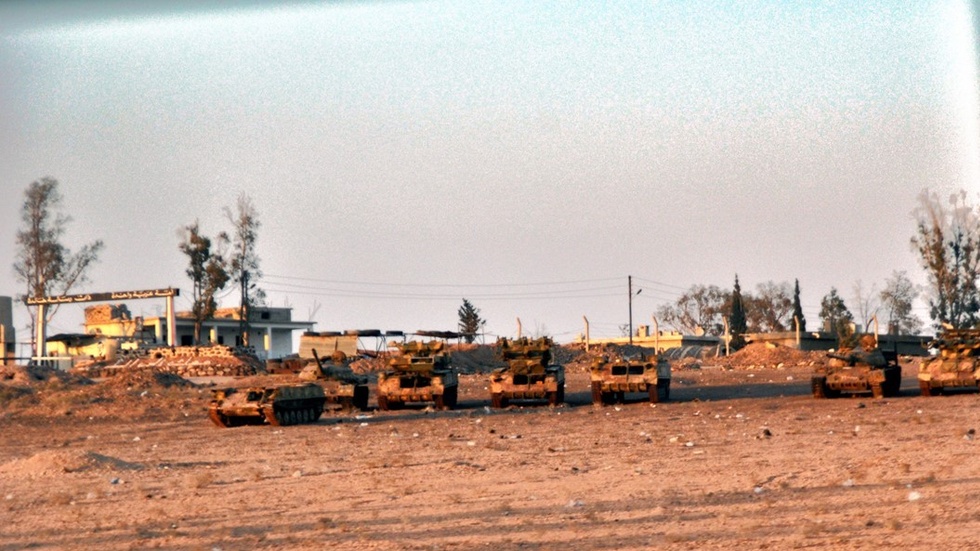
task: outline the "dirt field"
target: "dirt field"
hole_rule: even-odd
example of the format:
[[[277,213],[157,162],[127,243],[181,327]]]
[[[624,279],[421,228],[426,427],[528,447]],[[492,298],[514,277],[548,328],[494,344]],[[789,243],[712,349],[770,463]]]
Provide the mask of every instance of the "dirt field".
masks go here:
[[[759,365],[736,368],[675,368],[670,402],[654,406],[642,401],[598,408],[591,405],[586,371],[569,369],[565,406],[489,409],[484,375],[463,375],[459,410],[439,412],[424,409],[327,415],[314,425],[218,429],[204,414],[209,391],[171,381],[107,381],[92,385],[56,380],[34,385],[30,394],[6,385],[0,400],[0,509],[3,513],[0,548],[167,549],[345,548],[350,549],[730,549],[871,548],[976,549],[980,544],[980,444],[973,436],[980,423],[980,397],[974,393],[928,398],[918,397],[914,364],[906,364],[902,397],[879,400],[866,396],[817,401],[809,395],[809,365],[777,368]]]

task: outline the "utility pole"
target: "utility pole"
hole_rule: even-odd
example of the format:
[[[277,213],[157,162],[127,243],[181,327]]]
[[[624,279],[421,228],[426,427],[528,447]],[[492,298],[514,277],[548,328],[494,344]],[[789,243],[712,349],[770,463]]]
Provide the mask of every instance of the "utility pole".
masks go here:
[[[632,305],[632,300],[634,296],[632,289],[632,277],[630,274],[628,277],[629,307],[629,344],[632,345],[633,343],[633,328]],[[639,295],[642,291],[642,289],[638,289],[635,295]]]
[[[629,343],[632,347],[633,341],[633,329],[632,306],[632,300],[633,296],[632,289],[632,276],[628,275],[629,311]]]

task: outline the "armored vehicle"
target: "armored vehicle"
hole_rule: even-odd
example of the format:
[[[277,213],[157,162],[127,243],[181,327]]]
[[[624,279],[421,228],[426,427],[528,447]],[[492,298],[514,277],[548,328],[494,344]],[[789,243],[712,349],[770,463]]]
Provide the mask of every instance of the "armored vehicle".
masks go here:
[[[386,410],[414,402],[433,402],[437,409],[450,409],[456,406],[458,394],[458,374],[451,366],[445,343],[440,341],[410,341],[405,343],[392,345],[399,353],[390,358],[387,370],[378,375],[377,396],[379,409]]]
[[[977,388],[980,383],[980,329],[946,329],[933,341],[929,344],[929,348],[938,349],[938,353],[935,357],[921,362],[918,377],[921,392],[923,396],[938,395],[946,388]]]
[[[656,355],[648,356],[642,354],[632,357],[615,354],[602,353],[594,358],[590,367],[590,375],[593,403],[598,405],[624,401],[626,393],[647,393],[652,403],[668,400],[671,375],[670,363]]]
[[[490,376],[491,403],[494,408],[503,408],[512,400],[536,400],[547,399],[549,405],[555,406],[564,402],[564,390],[565,378],[564,367],[560,365],[551,365],[551,350],[553,343],[550,338],[544,337],[534,340],[525,337],[514,340],[500,338],[497,343],[500,356],[508,365],[493,371]]]
[[[229,427],[249,424],[290,425],[316,422],[322,414],[326,399],[322,388],[316,384],[306,383],[265,387],[255,387],[243,389],[231,388],[212,390],[212,400],[209,407],[209,418],[219,427]]]
[[[815,398],[837,398],[843,393],[870,393],[876,398],[897,396],[900,392],[901,378],[901,368],[898,362],[897,353],[893,351],[884,351],[879,348],[875,337],[871,335],[863,335],[857,348],[843,348],[827,354],[829,361],[824,365],[818,366],[811,380],[812,393]]]
[[[298,375],[299,380],[314,382],[318,384],[323,388],[326,398],[327,407],[334,406],[349,410],[356,408],[365,411],[368,407],[369,388],[367,375],[353,373],[347,355],[342,351],[336,351],[329,357],[321,358],[313,348],[314,361],[307,363]]]

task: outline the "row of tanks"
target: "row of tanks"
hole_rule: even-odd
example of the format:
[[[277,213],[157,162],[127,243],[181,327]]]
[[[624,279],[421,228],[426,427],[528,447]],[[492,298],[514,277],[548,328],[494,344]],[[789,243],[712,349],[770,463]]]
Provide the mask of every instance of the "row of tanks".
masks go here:
[[[844,347],[835,352],[828,353],[829,361],[824,365],[818,367],[811,381],[813,396],[819,398],[833,398],[845,394],[870,393],[876,398],[899,396],[902,374],[897,352],[882,350],[875,335],[863,335],[856,347]],[[936,396],[948,389],[980,389],[980,329],[952,329],[948,328],[926,346],[936,352],[935,356],[921,361],[917,377],[922,396]]]
[[[339,351],[321,359],[313,349],[314,361],[306,364],[297,374],[303,384],[237,389],[230,388],[214,390],[208,414],[214,423],[223,427],[251,424],[283,425],[316,421],[324,409],[337,408],[366,410],[369,392],[367,375],[353,373],[346,355]],[[431,403],[436,409],[453,409],[458,403],[459,375],[450,362],[448,347],[444,341],[427,341],[413,341],[391,345],[399,352],[390,358],[386,369],[379,374],[376,388],[378,409],[383,411],[400,408],[409,403]],[[515,339],[500,338],[497,343],[498,357],[505,365],[492,371],[489,380],[491,407],[504,408],[514,402],[542,402],[555,407],[565,402],[565,367],[552,361],[553,340],[547,337],[533,339],[523,337]],[[596,357],[589,370],[595,404],[605,404],[624,400],[627,393],[638,392],[648,396],[651,402],[658,402],[669,398],[670,364],[656,356],[638,355],[628,357],[612,353],[603,353]]]
[[[286,425],[316,421],[325,409],[336,408],[368,410],[368,375],[354,373],[345,354],[338,351],[323,359],[313,350],[314,361],[304,366],[297,377],[304,383],[269,387],[215,390],[208,414],[214,423],[222,427],[249,424]],[[377,404],[381,411],[400,408],[409,403],[430,403],[438,409],[453,409],[458,403],[459,376],[450,362],[448,347],[444,341],[410,341],[392,346],[399,352],[390,358],[386,369],[377,376]],[[492,371],[489,378],[490,403],[493,408],[505,408],[512,402],[540,401],[556,407],[564,402],[565,368],[553,362],[553,341],[546,337],[535,339],[523,337],[515,339],[500,338],[497,343],[498,357],[505,365]],[[854,347],[843,347],[827,354],[829,361],[817,367],[811,381],[812,395],[817,398],[833,398],[848,394],[870,394],[877,398],[897,396],[900,392],[901,370],[896,351],[883,351],[874,335],[863,335]],[[624,402],[629,394],[639,393],[653,403],[668,400],[670,395],[671,366],[661,355],[640,353],[626,354],[606,349],[594,357],[590,366],[591,400],[597,405]],[[922,396],[932,396],[952,388],[980,388],[980,329],[958,330],[947,329],[929,346],[938,350],[936,356],[921,363],[918,378]]]

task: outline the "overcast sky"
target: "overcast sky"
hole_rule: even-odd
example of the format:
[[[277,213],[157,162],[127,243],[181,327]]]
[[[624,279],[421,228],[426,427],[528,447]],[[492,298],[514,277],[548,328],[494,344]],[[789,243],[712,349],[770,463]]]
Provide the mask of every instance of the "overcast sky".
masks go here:
[[[294,319],[314,319],[317,329],[454,329],[463,296],[482,310],[489,334],[513,334],[519,316],[526,330],[570,341],[590,318],[593,336],[615,336],[627,318],[627,275],[643,290],[634,302],[634,324],[649,323],[651,313],[695,283],[731,287],[736,272],[746,292],[765,281],[800,282],[806,318],[816,326],[820,300],[834,286],[851,305],[855,281],[880,289],[895,269],[926,282],[908,242],[915,228],[910,213],[922,188],[978,190],[978,82],[970,6],[965,0],[921,0],[913,2],[507,2],[303,2],[270,9],[257,2],[186,2],[165,10],[152,2],[4,2],[0,12],[0,296],[23,292],[12,271],[23,189],[44,175],[58,178],[72,222],[64,241],[71,247],[102,238],[106,247],[86,292],[181,287],[178,309],[190,306],[186,259],[178,250],[178,228],[199,219],[205,234],[229,229],[221,213],[243,191],[255,201],[262,224],[257,245],[271,306],[292,305]],[[83,307],[70,307],[57,316],[50,332],[80,331]],[[128,304],[135,314],[156,315],[164,304],[149,301]],[[28,324],[25,311],[16,311],[18,329]]]

